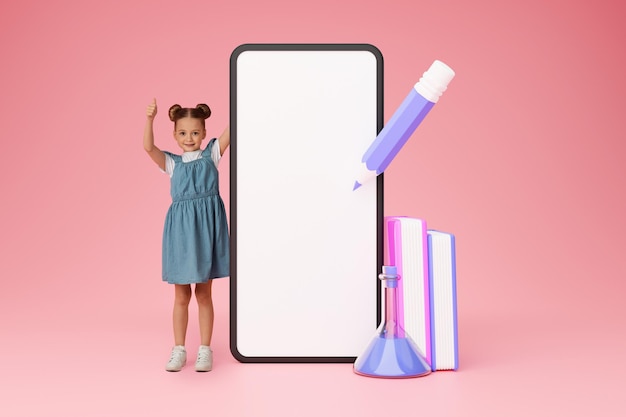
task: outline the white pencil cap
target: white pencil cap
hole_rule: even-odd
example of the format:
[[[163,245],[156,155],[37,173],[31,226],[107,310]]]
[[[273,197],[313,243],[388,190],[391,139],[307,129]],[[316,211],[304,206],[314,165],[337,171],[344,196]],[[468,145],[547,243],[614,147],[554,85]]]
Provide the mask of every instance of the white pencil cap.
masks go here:
[[[420,80],[415,84],[414,89],[421,95],[429,101],[436,103],[441,95],[446,90],[449,83],[455,75],[455,72],[448,66],[439,60],[435,60],[429,69],[425,72]]]

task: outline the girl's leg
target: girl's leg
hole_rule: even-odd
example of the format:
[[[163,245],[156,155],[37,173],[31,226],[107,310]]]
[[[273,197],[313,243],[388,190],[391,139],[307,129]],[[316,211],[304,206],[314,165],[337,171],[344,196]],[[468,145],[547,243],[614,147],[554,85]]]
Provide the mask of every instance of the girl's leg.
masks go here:
[[[175,284],[175,298],[173,312],[173,325],[175,345],[185,346],[186,333],[188,321],[188,307],[191,297],[191,285],[181,285]]]
[[[199,315],[199,325],[200,329],[201,345],[210,346],[212,336],[214,320],[214,312],[212,300],[212,280],[210,280],[206,283],[196,284],[195,289],[195,293],[198,305]]]

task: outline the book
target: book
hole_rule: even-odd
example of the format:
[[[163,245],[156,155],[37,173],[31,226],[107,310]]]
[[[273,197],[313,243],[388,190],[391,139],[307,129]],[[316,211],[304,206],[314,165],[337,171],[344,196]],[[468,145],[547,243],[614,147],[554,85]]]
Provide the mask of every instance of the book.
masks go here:
[[[458,370],[458,336],[457,313],[456,273],[455,238],[453,234],[432,230],[427,230],[428,249],[430,308],[431,354],[431,360],[430,364],[433,371],[438,370]]]
[[[398,281],[397,314],[398,323],[415,343],[428,363],[432,362],[431,353],[432,346],[430,325],[431,321],[430,314],[431,310],[430,305],[428,248],[427,229],[426,221],[416,218],[400,216],[390,216],[385,218],[387,251],[387,265],[396,266],[400,277]]]

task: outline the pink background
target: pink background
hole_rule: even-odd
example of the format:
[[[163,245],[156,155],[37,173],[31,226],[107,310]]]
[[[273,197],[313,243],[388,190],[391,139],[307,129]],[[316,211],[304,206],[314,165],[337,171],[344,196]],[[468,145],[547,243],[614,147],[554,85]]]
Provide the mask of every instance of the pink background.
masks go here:
[[[71,0],[44,2],[28,1],[4,3],[0,15],[0,121],[4,146],[0,175],[1,284],[0,299],[0,414],[8,416],[269,415],[439,415],[444,416],[623,415],[626,362],[625,244],[626,224],[624,117],[626,46],[626,8],[618,1],[340,1],[146,1],[102,2]],[[160,242],[163,218],[169,202],[168,180],[143,153],[141,142],[146,104],[155,96],[161,106],[156,126],[158,145],[176,151],[165,112],[170,105],[207,102],[214,108],[208,134],[218,135],[228,121],[230,53],[241,43],[372,43],[382,51],[385,61],[385,121],[434,58],[444,61],[458,72],[446,93],[386,173],[385,214],[424,217],[431,226],[457,235],[460,357],[460,370],[407,380],[378,380],[353,375],[350,364],[294,365],[239,364],[228,349],[228,279],[216,282],[215,369],[209,374],[194,373],[191,367],[176,375],[162,371],[171,345],[170,314],[173,289],[160,282]],[[192,358],[199,338],[193,312],[187,342]],[[228,206],[228,159],[221,166],[221,191]]]

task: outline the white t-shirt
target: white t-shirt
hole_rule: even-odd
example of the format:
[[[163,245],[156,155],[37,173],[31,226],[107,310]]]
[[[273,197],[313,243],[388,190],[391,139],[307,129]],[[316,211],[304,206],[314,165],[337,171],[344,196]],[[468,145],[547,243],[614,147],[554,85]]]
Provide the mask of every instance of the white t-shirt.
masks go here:
[[[183,163],[194,161],[202,158],[202,154],[203,150],[200,149],[195,151],[189,152],[184,152],[181,156]],[[166,153],[165,168],[163,172],[167,173],[171,178],[175,168],[175,162],[173,158]],[[217,167],[221,158],[219,142],[216,141],[213,146],[211,153],[211,158]]]

